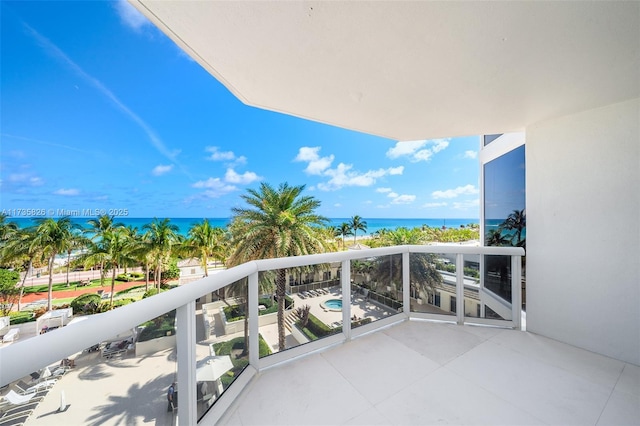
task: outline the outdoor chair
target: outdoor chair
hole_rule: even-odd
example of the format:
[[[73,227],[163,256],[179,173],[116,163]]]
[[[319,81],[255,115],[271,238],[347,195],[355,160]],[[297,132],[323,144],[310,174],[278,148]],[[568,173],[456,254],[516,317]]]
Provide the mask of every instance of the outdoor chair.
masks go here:
[[[2,399],[6,401],[13,405],[21,405],[30,402],[41,401],[47,393],[47,390],[42,391],[23,395],[18,394],[14,390],[10,390]]]
[[[17,393],[24,395],[33,393],[47,389],[51,388],[56,382],[56,380],[49,379],[51,380],[46,380],[38,383],[34,385],[30,385],[21,380],[14,384],[14,387],[17,391]]]
[[[34,402],[25,404],[16,406],[7,410],[0,415],[0,420],[4,420],[13,417],[18,417],[22,416],[29,415],[37,408],[39,402]]]
[[[22,415],[20,416],[13,416],[6,418],[0,418],[0,426],[22,426],[28,420],[29,416],[30,415]]]

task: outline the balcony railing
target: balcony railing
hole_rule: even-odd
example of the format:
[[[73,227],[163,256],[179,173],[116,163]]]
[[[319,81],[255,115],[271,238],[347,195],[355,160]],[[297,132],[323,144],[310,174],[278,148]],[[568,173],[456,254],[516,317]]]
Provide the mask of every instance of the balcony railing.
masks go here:
[[[99,393],[100,381],[106,386],[111,375],[132,373],[124,371],[125,363],[114,363],[113,359],[131,348],[130,343],[142,335],[140,325],[157,326],[170,347],[164,358],[156,356],[159,347],[136,342],[136,363],[126,364],[127,368],[154,362],[164,362],[164,367],[149,370],[128,392],[129,398],[136,398],[137,393],[150,392],[162,395],[170,383],[177,380],[179,407],[177,414],[180,424],[215,423],[258,371],[301,355],[343,342],[397,322],[415,318],[498,325],[519,329],[521,314],[521,248],[451,246],[399,246],[253,261],[105,313],[89,316],[83,321],[0,349],[0,384],[4,386],[43,368],[92,347],[101,351],[79,368],[86,368],[80,376]],[[275,331],[277,314],[258,315],[273,309],[273,294],[264,294],[264,283],[274,282],[276,271],[285,269],[289,275],[313,272],[311,266],[324,271],[318,281],[324,286],[292,286],[288,277],[286,350],[279,350]],[[510,260],[497,282],[509,282],[511,301],[483,287],[483,280],[464,274],[477,268],[480,276],[485,273],[483,256],[502,256]],[[243,306],[248,314],[248,350],[242,345],[245,320],[232,321],[220,310],[234,303]],[[448,272],[437,271],[443,278],[434,284],[420,276],[425,260],[432,265],[434,260],[448,263]],[[313,318],[307,330],[300,327],[301,320],[294,310],[308,304]],[[177,333],[163,327],[162,317],[174,310]],[[123,369],[108,374],[99,366],[102,361]],[[201,313],[196,316],[196,300],[201,299]],[[91,418],[95,421],[108,414],[98,413]],[[206,303],[213,293],[216,300]],[[108,347],[98,342],[113,342]]]

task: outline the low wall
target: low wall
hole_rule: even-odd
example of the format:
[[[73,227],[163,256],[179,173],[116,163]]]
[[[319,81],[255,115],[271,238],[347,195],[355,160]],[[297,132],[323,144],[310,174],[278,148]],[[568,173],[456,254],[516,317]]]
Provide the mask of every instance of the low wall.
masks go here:
[[[297,326],[293,325],[291,329],[291,334],[296,341],[300,344],[304,344],[310,342],[310,340],[304,334]]]
[[[222,308],[220,308],[220,314],[223,321],[223,325],[224,333],[227,334],[242,332],[244,331],[244,319],[239,320],[231,322],[226,322],[226,317],[224,313]],[[268,314],[260,315],[258,321],[259,327],[263,326],[277,323],[277,312]]]
[[[149,340],[149,341],[140,342],[136,342],[135,347],[135,355],[138,356],[149,355],[157,352],[163,350],[175,347],[176,345],[176,336],[174,333],[173,335]]]

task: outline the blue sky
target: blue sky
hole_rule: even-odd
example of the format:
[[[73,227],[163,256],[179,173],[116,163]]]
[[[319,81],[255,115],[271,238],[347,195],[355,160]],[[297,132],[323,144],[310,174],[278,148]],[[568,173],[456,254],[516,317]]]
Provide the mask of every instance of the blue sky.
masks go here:
[[[275,186],[285,181],[292,185],[306,184],[306,193],[322,201],[320,213],[328,217],[413,218],[479,218],[478,159],[479,137],[473,137],[401,142],[373,136],[246,106],[125,2],[1,2],[0,209],[21,217],[28,208],[49,214],[61,210],[114,210],[132,217],[229,217],[231,208],[242,204],[239,195],[265,181]]]

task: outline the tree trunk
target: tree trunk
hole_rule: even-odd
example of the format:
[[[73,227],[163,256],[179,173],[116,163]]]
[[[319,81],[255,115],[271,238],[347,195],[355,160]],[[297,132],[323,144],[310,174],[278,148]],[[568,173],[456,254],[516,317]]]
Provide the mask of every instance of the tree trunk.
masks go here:
[[[111,288],[110,301],[110,309],[113,309],[113,302],[115,286],[116,267],[114,266],[112,270]]]
[[[149,262],[147,262],[145,263],[146,275],[145,288],[145,292],[148,291],[149,287],[149,281],[150,267]]]
[[[70,262],[70,258],[71,250],[68,250],[67,266],[66,275],[66,284],[68,288],[70,286],[69,277]]]
[[[29,264],[27,270],[24,275],[21,286],[20,293],[18,301],[18,311],[21,311],[21,299],[22,299],[26,282],[27,276],[32,267],[32,260],[30,257],[29,262]]]
[[[157,266],[155,273],[156,273],[157,287],[158,293],[160,293],[161,279],[161,260],[159,260]]]
[[[277,271],[276,284],[276,293],[278,304],[277,318],[278,330],[278,339],[279,351],[285,350],[285,323],[284,319],[286,287],[285,285],[286,281],[286,269],[280,269]]]
[[[58,254],[54,251],[51,256],[49,260],[49,273],[48,294],[48,299],[47,310],[50,311],[52,307],[52,296],[53,274],[53,270],[55,255]]]

